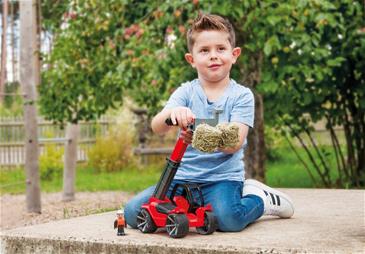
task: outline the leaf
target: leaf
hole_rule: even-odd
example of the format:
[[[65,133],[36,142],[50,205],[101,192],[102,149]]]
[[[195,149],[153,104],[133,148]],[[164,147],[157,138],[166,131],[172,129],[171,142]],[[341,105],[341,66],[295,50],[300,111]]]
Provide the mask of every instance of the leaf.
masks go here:
[[[272,45],[270,43],[266,42],[264,46],[264,52],[266,56],[269,56],[271,54],[272,50]]]
[[[274,26],[279,22],[281,21],[281,17],[280,16],[276,16],[277,15],[273,16],[268,16],[267,19],[268,23],[272,25],[273,26]]]
[[[331,59],[327,60],[327,65],[331,67],[337,67],[341,66],[341,64],[344,60],[345,62],[345,58],[341,57],[336,57],[335,59]]]
[[[273,36],[271,36],[266,42],[264,46],[264,52],[266,56],[268,56],[273,52],[271,51],[276,50],[281,49],[281,45],[277,36],[275,35]]]
[[[274,93],[278,90],[279,86],[279,84],[273,80],[269,80],[269,81],[262,83],[261,84],[262,87],[265,92],[270,93]]]

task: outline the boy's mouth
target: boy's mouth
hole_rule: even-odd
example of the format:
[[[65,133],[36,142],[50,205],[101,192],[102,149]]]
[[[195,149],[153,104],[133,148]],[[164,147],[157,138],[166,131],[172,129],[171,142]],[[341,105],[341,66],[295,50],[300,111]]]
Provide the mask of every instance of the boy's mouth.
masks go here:
[[[208,68],[212,69],[216,69],[220,67],[222,65],[216,64],[211,64],[213,65],[209,65]]]

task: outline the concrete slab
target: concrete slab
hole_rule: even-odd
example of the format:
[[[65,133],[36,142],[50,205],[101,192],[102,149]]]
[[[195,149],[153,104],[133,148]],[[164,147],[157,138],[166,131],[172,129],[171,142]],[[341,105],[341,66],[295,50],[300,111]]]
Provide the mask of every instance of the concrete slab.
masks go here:
[[[212,235],[205,236],[192,232],[186,237],[182,239],[170,239],[165,232],[150,234],[143,234],[137,230],[126,229],[127,236],[116,236],[116,232],[112,227],[116,212],[111,212],[59,221],[5,231],[1,233],[1,253],[132,253],[180,254],[195,253],[212,253],[216,254],[231,253],[365,253],[365,231],[364,212],[365,190],[296,189],[284,189],[294,200],[296,208],[295,215],[290,219],[279,219],[272,217],[263,217],[240,233],[223,233],[217,232]]]

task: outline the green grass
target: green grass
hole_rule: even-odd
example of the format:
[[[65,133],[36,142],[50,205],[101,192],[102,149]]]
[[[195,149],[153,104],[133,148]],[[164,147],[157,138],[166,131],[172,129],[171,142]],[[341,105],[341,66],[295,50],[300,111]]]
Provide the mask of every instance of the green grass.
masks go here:
[[[149,186],[154,184],[158,181],[164,165],[162,160],[159,166],[152,166],[142,169],[126,169],[118,172],[96,173],[92,169],[79,165],[76,174],[76,191],[119,191],[138,192]],[[308,188],[319,187],[323,186],[315,186],[309,176],[305,168],[299,161],[293,151],[289,148],[283,146],[276,150],[276,158],[266,162],[266,183],[274,187]],[[10,170],[0,169],[0,193],[25,193],[25,183],[24,169],[19,168]],[[45,192],[55,192],[62,191],[62,174],[50,181],[41,181],[41,190]],[[337,172],[334,171],[330,173],[333,180],[337,177]],[[334,157],[330,154],[326,159],[331,161],[333,166]],[[301,156],[305,157],[305,153],[303,149],[298,149]],[[313,168],[312,172],[320,184],[319,178]]]
[[[310,170],[316,181],[317,187],[310,178],[309,174],[304,166],[298,159],[295,153],[288,147],[282,147],[276,151],[277,159],[273,159],[266,162],[266,183],[271,186],[276,187],[304,188],[324,187],[319,176],[316,172],[313,166],[307,161],[309,161],[304,149],[298,148],[299,155],[305,160],[310,168]],[[333,182],[338,176],[335,165],[335,158],[333,154],[329,154],[325,159],[331,165],[332,170],[330,173],[331,178]],[[329,147],[323,147],[321,148],[329,149]],[[317,163],[319,163],[317,158]]]
[[[161,169],[156,167],[151,167],[141,170],[135,170],[129,169],[117,172],[103,173],[94,173],[92,169],[80,166],[77,170],[76,175],[76,191],[112,191],[117,190],[121,191],[136,192],[140,191],[147,187],[156,183],[159,178]],[[11,193],[16,194],[25,192],[25,178],[24,169],[20,168],[16,168],[18,169],[6,170],[1,169],[0,178],[0,193]],[[49,181],[41,181],[41,190],[45,192],[55,192],[62,191],[62,175]]]
[[[273,187],[290,187],[305,188],[309,188],[313,187],[313,183],[304,167],[298,160],[295,154],[290,149],[286,149],[278,152],[280,157],[276,160],[266,162],[266,183]]]

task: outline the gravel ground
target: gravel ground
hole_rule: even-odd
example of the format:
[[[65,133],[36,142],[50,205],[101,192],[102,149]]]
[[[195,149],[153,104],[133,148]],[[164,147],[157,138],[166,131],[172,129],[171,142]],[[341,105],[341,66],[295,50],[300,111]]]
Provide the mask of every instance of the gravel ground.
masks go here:
[[[76,200],[69,202],[62,202],[62,193],[41,193],[42,205],[42,214],[28,213],[26,211],[25,195],[15,195],[5,194],[0,196],[1,213],[0,214],[0,230],[4,230],[24,226],[45,223],[50,221],[70,218],[108,211],[116,210],[130,198],[132,194],[121,192],[82,192],[76,193]]]

